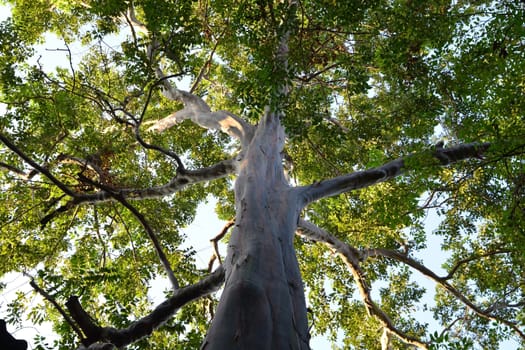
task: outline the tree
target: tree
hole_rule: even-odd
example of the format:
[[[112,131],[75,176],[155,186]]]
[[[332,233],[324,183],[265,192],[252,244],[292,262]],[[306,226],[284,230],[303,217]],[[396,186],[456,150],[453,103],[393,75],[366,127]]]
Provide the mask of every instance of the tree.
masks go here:
[[[310,333],[324,334],[350,348],[494,348],[510,337],[525,346],[525,201],[525,107],[523,3],[514,1],[227,1],[135,1],[83,2],[16,1],[10,4],[12,15],[0,27],[1,102],[5,105],[0,132],[2,274],[18,270],[30,276],[32,289],[46,300],[45,309],[29,304],[24,294],[9,306],[8,322],[17,324],[26,308],[32,322],[51,321],[60,337],[53,348],[212,349],[309,349]],[[217,214],[229,222],[214,240],[216,250],[208,271],[197,270],[180,230],[194,219],[196,207],[211,197],[218,199]],[[419,256],[431,234],[423,227],[429,210],[437,210],[441,221],[435,234],[442,238],[444,275],[427,267],[428,259]],[[413,313],[425,308],[419,276],[430,278],[436,285],[435,305],[428,307],[442,328],[433,334]],[[33,50],[52,34],[63,40],[63,47],[44,54],[67,56],[68,64],[52,70]],[[146,295],[157,277],[166,276],[172,287],[163,303],[153,309]],[[221,240],[229,245],[226,257],[221,257],[217,243]],[[223,286],[219,301],[212,295]]]
[[[9,349],[18,350],[23,350],[27,349],[27,342],[23,340],[18,340],[13,337],[7,330],[6,327],[6,323],[4,320],[0,320],[0,342],[4,347],[8,347]]]

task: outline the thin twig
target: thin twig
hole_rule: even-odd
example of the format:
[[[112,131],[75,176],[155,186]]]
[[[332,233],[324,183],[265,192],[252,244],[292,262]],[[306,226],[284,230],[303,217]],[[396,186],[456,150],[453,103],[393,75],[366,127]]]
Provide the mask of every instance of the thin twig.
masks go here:
[[[520,338],[525,339],[525,332],[520,329],[516,323],[495,315],[486,312],[476,305],[457,289],[447,281],[450,276],[441,277],[422,264],[403,253],[394,250],[386,249],[366,249],[361,252],[362,259],[365,259],[369,257],[379,256],[396,260],[405,264],[411,267],[432,280],[463,303],[466,307],[482,318],[504,324],[510,328],[519,335]],[[488,256],[503,253],[509,253],[512,251],[503,251],[493,252],[484,256]],[[462,262],[467,262],[473,259],[466,259]],[[483,255],[478,256],[483,258]]]
[[[215,258],[218,259],[220,265],[222,265],[222,260],[220,256],[219,251],[218,243],[226,234],[230,228],[234,225],[235,221],[236,220],[229,220],[225,225],[219,234],[210,240],[210,242],[212,242],[214,254],[210,260],[210,262],[208,266],[208,269],[211,273],[211,269],[213,265]]]
[[[153,145],[148,143],[143,140],[140,134],[140,127],[144,118],[146,112],[154,90],[154,88],[162,84],[166,81],[171,78],[180,76],[182,74],[173,74],[175,75],[163,76],[156,81],[150,88],[147,95],[145,103],[140,116],[135,126],[135,138],[144,148],[158,151],[172,158],[176,161],[177,165],[177,172],[184,172],[185,168],[183,163],[179,156],[175,153],[171,151],[165,149],[157,145]]]
[[[73,329],[80,339],[84,339],[84,334],[78,327],[74,321],[56,301],[53,297],[40,287],[39,287],[35,281],[31,276],[26,273],[23,274],[31,279],[30,282],[30,286],[39,294],[46,300],[51,303]]]
[[[50,173],[50,171],[44,167],[40,165],[24,152],[14,144],[2,133],[0,133],[0,141],[5,144],[8,148],[16,154],[32,167],[39,172],[45,176],[66,194],[72,197],[76,197],[76,193]]]
[[[217,39],[210,53],[208,58],[201,68],[197,77],[191,87],[189,91],[190,93],[194,93],[204,76],[206,70],[209,70],[209,66],[212,64],[213,58],[214,55],[219,44],[219,39],[222,35],[222,32]]]
[[[96,182],[80,174],[78,174],[82,181],[85,181],[105,191],[106,192],[125,207],[137,218],[144,228],[153,244],[160,261],[163,266],[174,289],[175,290],[179,289],[179,284],[177,279],[166,256],[156,235],[143,214],[141,213],[133,206],[118,192],[108,186]]]

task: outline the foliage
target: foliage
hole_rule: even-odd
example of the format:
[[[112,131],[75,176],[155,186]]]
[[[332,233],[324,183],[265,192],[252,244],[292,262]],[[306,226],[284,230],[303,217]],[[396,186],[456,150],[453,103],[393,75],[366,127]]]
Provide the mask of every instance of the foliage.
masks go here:
[[[5,108],[0,119],[0,133],[65,186],[80,194],[98,192],[97,184],[121,191],[150,188],[171,182],[178,170],[177,160],[138,141],[134,124],[138,119],[144,141],[180,155],[187,169],[208,167],[237,153],[237,145],[226,135],[184,121],[161,133],[150,132],[147,127],[181,108],[181,103],[163,97],[156,64],[173,79],[202,98],[215,110],[226,110],[256,124],[265,106],[279,100],[286,117],[282,120],[287,132],[286,154],[292,183],[302,185],[376,166],[410,153],[429,151],[440,139],[451,145],[467,142],[491,142],[487,159],[462,162],[450,168],[426,167],[424,159],[411,165],[415,170],[392,181],[317,202],[308,207],[304,216],[354,248],[406,250],[407,256],[427,265],[435,257],[441,261],[446,281],[496,320],[487,321],[438,284],[434,302],[429,307],[418,276],[403,262],[382,257],[365,259],[361,264],[378,304],[403,332],[432,343],[435,349],[495,348],[505,340],[519,338],[509,325],[498,321],[507,320],[523,331],[525,324],[525,161],[525,94],[524,3],[519,1],[346,1],[304,0],[291,7],[283,1],[224,0],[134,1],[132,13],[127,1],[24,1],[8,2],[12,15],[0,24],[0,101]],[[15,271],[27,273],[61,305],[72,295],[79,295],[84,308],[102,324],[119,328],[148,313],[152,306],[147,294],[164,272],[149,238],[136,216],[117,201],[71,205],[71,197],[50,178],[4,146],[0,150],[0,275]],[[312,334],[322,334],[350,349],[379,349],[382,324],[367,313],[358,296],[354,278],[340,261],[320,245],[297,237],[296,246],[313,319]],[[220,217],[226,221],[234,217],[232,176],[193,185],[169,196],[131,201],[155,231],[181,285],[193,284],[205,274],[196,267],[193,250],[186,248],[181,230],[193,221],[198,205],[216,197]],[[197,349],[205,334],[215,300],[203,299],[188,305],[150,337],[131,345],[131,349]],[[20,295],[9,306],[8,321],[19,325],[25,309],[34,325],[49,320],[60,337],[52,348],[69,349],[79,344],[69,325],[51,304],[31,305],[29,295]],[[288,69],[283,68],[275,51],[285,31],[290,31]],[[434,326],[416,319],[414,312],[427,309],[442,333],[433,333]],[[431,233],[425,223],[437,211],[437,229]],[[53,54],[61,59],[47,65],[37,56]],[[279,99],[284,80],[292,88],[286,99]],[[436,235],[443,241],[441,248],[429,244]],[[37,339],[38,348],[47,348],[44,339]],[[393,340],[395,348],[406,348],[399,340]],[[134,17],[144,26],[131,26]],[[297,14],[286,23],[292,9]]]

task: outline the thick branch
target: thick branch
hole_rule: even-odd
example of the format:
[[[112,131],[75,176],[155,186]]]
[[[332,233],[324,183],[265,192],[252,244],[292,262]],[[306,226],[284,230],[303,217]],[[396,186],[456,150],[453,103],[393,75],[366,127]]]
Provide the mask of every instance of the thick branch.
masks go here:
[[[192,301],[217,291],[224,281],[224,270],[220,266],[216,271],[195,284],[178,289],[172,296],[159,305],[148,315],[132,323],[129,327],[120,330],[109,327],[100,327],[94,324],[93,320],[83,309],[79,302],[78,297],[74,296],[70,297],[66,305],[72,316],[86,334],[88,334],[90,343],[103,342],[111,343],[118,348],[128,345],[144,337],[149,335],[175,314],[179,308]]]
[[[183,174],[177,174],[170,182],[165,185],[152,187],[144,189],[119,189],[119,194],[127,199],[139,200],[164,197],[175,193],[190,185],[203,182],[219,179],[235,173],[238,162],[234,159],[228,159],[211,166],[194,170],[185,170]],[[76,204],[85,203],[93,203],[111,200],[112,196],[108,193],[102,191],[95,194],[90,194],[79,196],[75,201]]]
[[[220,111],[212,112],[209,110],[199,110],[193,107],[184,107],[184,108],[158,121],[149,128],[150,131],[161,132],[176,125],[184,120],[189,119],[198,125],[204,128],[214,130],[219,130],[239,140],[243,147],[247,146],[253,137],[254,129],[253,125],[249,124],[239,117],[227,111]]]
[[[238,162],[234,159],[228,159],[220,162],[212,166],[195,170],[185,170],[183,174],[179,173],[167,184],[143,189],[118,189],[120,196],[127,200],[140,200],[165,197],[173,194],[192,184],[219,179],[235,173]],[[92,194],[78,194],[71,200],[64,205],[47,215],[40,221],[43,226],[59,214],[81,204],[95,203],[115,200],[111,193],[107,191],[102,190]]]
[[[321,198],[333,196],[346,192],[371,186],[377,183],[386,181],[400,175],[407,170],[438,165],[447,165],[462,160],[470,158],[480,158],[485,151],[489,148],[490,144],[486,143],[479,144],[474,143],[460,145],[446,149],[438,146],[432,151],[423,152],[414,154],[391,161],[381,166],[367,170],[340,176],[299,188],[303,193],[304,200],[306,205]]]
[[[166,98],[180,102],[184,105],[183,109],[176,112],[154,123],[149,129],[149,131],[161,132],[188,118],[196,124],[208,129],[220,130],[235,138],[239,139],[244,149],[252,139],[255,127],[232,113],[225,111],[218,111],[212,112],[208,104],[199,96],[177,88],[166,79],[162,71],[158,67],[157,72],[158,79],[162,79],[163,93]]]
[[[190,119],[195,123],[205,128],[210,129],[221,130],[231,136],[240,140],[243,146],[247,146],[253,135],[254,127],[240,118],[229,112],[223,111],[212,112],[210,106],[199,96],[189,92],[179,89],[169,81],[169,79],[155,61],[154,56],[154,51],[159,48],[157,41],[153,38],[153,42],[148,46],[147,53],[156,69],[156,74],[163,89],[163,95],[168,99],[181,102],[184,108],[156,122],[149,129],[149,131],[161,132],[186,119]],[[149,32],[145,25],[136,18],[133,6],[129,6],[128,13],[126,19],[130,24],[132,31],[136,28],[148,36]]]
[[[344,243],[329,233],[313,224],[300,218],[298,225],[297,233],[301,236],[305,237],[314,241],[323,243],[335,252],[344,262],[350,270],[358,287],[360,295],[365,305],[368,315],[375,316],[386,330],[397,337],[404,342],[418,347],[422,349],[428,349],[428,345],[418,339],[406,334],[397,328],[387,314],[372,300],[370,288],[364,276],[364,273],[360,266],[360,254],[358,250]]]

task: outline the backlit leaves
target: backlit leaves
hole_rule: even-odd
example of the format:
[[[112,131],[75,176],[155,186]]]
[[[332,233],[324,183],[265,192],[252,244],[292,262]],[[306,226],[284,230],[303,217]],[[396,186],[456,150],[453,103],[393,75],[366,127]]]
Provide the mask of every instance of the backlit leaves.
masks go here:
[[[155,64],[174,77],[168,81],[202,96],[213,110],[227,110],[256,124],[265,105],[278,98],[284,81],[293,88],[282,105],[287,136],[286,153],[291,181],[298,185],[315,183],[331,177],[376,166],[416,151],[424,155],[407,162],[412,171],[391,182],[314,203],[303,214],[343,241],[359,249],[378,248],[420,253],[435,232],[448,256],[437,254],[452,285],[484,308],[523,326],[523,292],[525,189],[523,154],[525,86],[523,4],[518,1],[298,1],[296,8],[281,1],[133,1],[136,24],[132,30],[130,1],[18,1],[12,4],[12,18],[0,24],[0,102],[6,104],[0,120],[0,132],[75,193],[92,194],[100,190],[92,181],[118,190],[162,186],[176,176],[176,163],[161,153],[140,147],[134,131],[140,119],[143,140],[178,153],[189,170],[210,165],[238,154],[238,145],[226,136],[183,121],[160,135],[148,132],[150,124],[182,108],[180,104],[162,97]],[[118,326],[142,315],[151,307],[146,295],[164,275],[142,225],[116,201],[69,207],[70,198],[3,146],[0,150],[0,239],[1,272],[29,271],[63,303],[70,294],[81,295],[83,305],[107,325]],[[415,301],[423,297],[422,287],[401,262],[377,258],[361,263],[376,300],[403,330],[435,343],[436,348],[458,349],[472,347],[493,348],[510,334],[508,328],[476,317],[452,296],[438,288],[433,312],[441,327],[450,327],[442,334],[410,314],[424,307]],[[297,239],[296,243],[312,313],[313,332],[324,334],[350,348],[376,349],[383,329],[377,320],[366,315],[350,272],[324,247]],[[132,202],[159,236],[180,281],[194,283],[202,273],[194,267],[192,248],[184,248],[181,230],[193,220],[198,204],[216,196],[219,216],[228,220],[234,217],[232,177],[194,186],[164,198]],[[186,349],[198,347],[210,317],[208,310],[213,301],[203,300],[184,308],[158,332],[131,348]],[[486,159],[463,162],[447,169],[423,168],[440,139],[448,146],[464,142],[492,142]],[[69,327],[49,305],[45,313],[63,338],[54,348],[71,348],[75,342]],[[283,68],[275,54],[282,32],[290,32],[288,69]],[[21,296],[9,309],[13,323],[19,319],[25,302]],[[57,69],[37,57],[51,53],[62,59]],[[432,207],[442,215],[425,228]],[[43,313],[33,310],[32,321],[41,322]],[[61,39],[48,45],[48,32]]]

